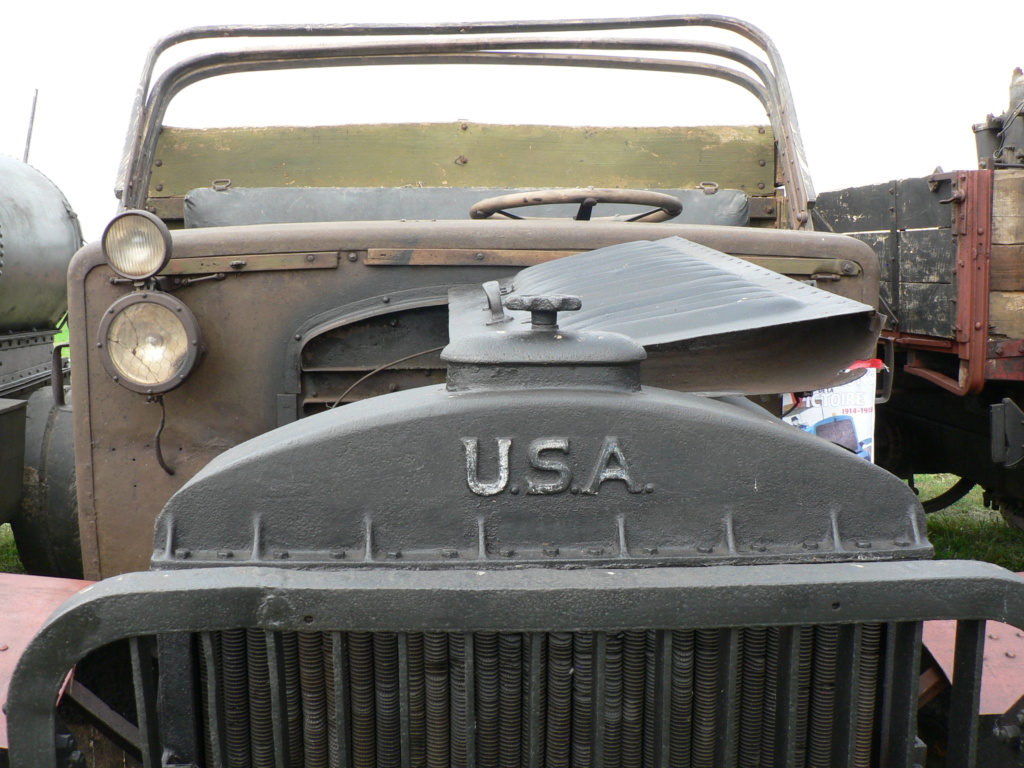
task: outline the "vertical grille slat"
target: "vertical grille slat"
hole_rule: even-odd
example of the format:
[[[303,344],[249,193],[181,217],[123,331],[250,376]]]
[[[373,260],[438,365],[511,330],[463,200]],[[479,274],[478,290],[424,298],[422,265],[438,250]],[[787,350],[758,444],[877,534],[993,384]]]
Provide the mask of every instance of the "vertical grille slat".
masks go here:
[[[656,695],[657,637],[656,630],[647,630],[644,635],[644,695],[643,700],[644,706],[643,729],[643,755],[642,762],[643,768],[654,768],[655,718]]]
[[[838,625],[821,625],[816,627],[814,641],[814,660],[810,707],[808,762],[809,768],[828,768],[831,763],[831,746],[834,726],[836,667],[837,663]]]
[[[761,761],[763,720],[765,701],[766,682],[767,652],[767,628],[750,628],[743,630],[743,654],[742,681],[740,695],[740,716],[738,754],[741,765],[756,768]]]
[[[878,694],[877,686],[879,675],[881,644],[883,625],[876,623],[869,623],[862,626],[862,642],[857,695],[856,700],[857,718],[855,732],[855,768],[869,768],[871,762],[877,698]]]
[[[216,768],[224,768],[227,764],[224,734],[224,703],[220,675],[220,652],[221,638],[220,633],[200,633],[200,675],[204,705],[203,729],[204,735],[206,765]]]
[[[522,635],[518,633],[501,633],[498,638],[499,646],[499,768],[519,768],[522,759],[523,731],[522,727],[523,687],[523,648]]]
[[[352,752],[354,768],[374,768],[376,761],[375,748],[376,744],[375,705],[373,642],[371,632],[352,632],[348,634],[351,694]]]
[[[474,642],[476,719],[477,725],[476,736],[477,754],[481,765],[497,767],[499,754],[499,666],[498,636],[496,632],[480,632],[475,635]]]
[[[713,768],[715,761],[715,743],[719,672],[720,641],[718,630],[697,630],[696,635],[696,651],[694,697],[694,734],[692,746],[692,768]]]
[[[225,720],[225,734],[227,761],[228,768],[247,768],[251,765],[250,756],[250,741],[246,634],[244,629],[236,629],[221,632],[221,673],[225,709],[237,715]]]
[[[303,765],[305,761],[303,734],[301,687],[299,668],[298,636],[296,632],[284,632],[280,635],[283,663],[285,690],[285,719],[289,753],[292,764]]]
[[[403,676],[405,690],[402,695],[403,707],[407,709],[407,715],[403,715],[403,732],[407,733],[408,749],[408,765],[412,768],[426,768],[426,692],[424,646],[424,637],[422,633],[408,633],[400,637],[400,653],[404,644],[407,663],[404,667]],[[407,763],[404,756],[403,764]]]
[[[272,724],[272,735],[275,751],[274,768],[288,768],[292,765],[287,728],[287,696],[284,668],[285,664],[281,633],[266,631],[264,635],[268,664],[268,679]]]
[[[529,706],[524,709],[522,719],[528,740],[528,746],[523,755],[522,768],[540,768],[543,764],[547,716],[547,690],[545,673],[547,666],[547,638],[545,633],[537,632],[528,635],[528,647],[524,649],[525,668],[524,673],[525,698]]]
[[[139,736],[144,768],[158,768],[162,763],[156,702],[156,691],[157,687],[153,665],[153,650],[154,638],[150,636],[129,638],[129,649],[131,660],[134,692],[138,722]]]
[[[274,763],[273,715],[271,702],[270,675],[266,637],[263,631],[256,629],[246,629],[246,636],[249,700],[250,730],[252,742],[251,751],[253,768],[273,768]]]
[[[669,768],[688,768],[691,764],[691,741],[693,737],[693,721],[695,658],[695,631],[672,631],[672,664],[670,754]]]
[[[324,644],[324,663],[329,685],[328,704],[328,726],[329,754],[331,765],[340,768],[348,768],[352,764],[349,746],[351,742],[350,718],[351,714],[350,700],[348,653],[348,633],[333,632],[325,635]]]
[[[400,768],[401,764],[398,640],[397,634],[389,632],[375,632],[372,637],[376,708],[376,768]]]
[[[602,729],[595,739],[595,748],[600,748],[602,763],[607,768],[621,768],[622,759],[623,657],[623,632],[604,634],[604,653],[599,652],[598,684],[604,689],[597,695],[604,705],[600,714]]]
[[[986,622],[982,620],[962,620],[957,623],[954,658],[953,685],[950,708],[950,731],[948,760],[950,765],[974,766],[977,759],[978,719]]]
[[[739,705],[740,673],[743,661],[743,629],[729,629],[720,631],[720,655],[718,663],[719,676],[717,688],[718,728],[716,735],[716,765],[724,768],[737,765],[738,732],[740,709]]]
[[[591,764],[593,721],[593,669],[594,637],[592,633],[578,632],[573,634],[572,707],[571,723],[572,745],[571,765],[575,768],[588,768]]]
[[[306,768],[327,768],[328,763],[326,683],[323,662],[322,635],[318,632],[299,632],[298,637],[300,691],[302,710],[302,734]]]
[[[572,632],[550,632],[548,636],[547,698],[546,753],[546,767],[551,768],[568,768],[571,751],[571,726],[573,643]]]
[[[449,689],[449,662],[448,635],[438,632],[426,632],[424,636],[424,653],[426,700],[426,736],[427,740],[426,755],[428,768],[447,768],[450,760],[450,741],[449,720],[450,712]]]
[[[907,667],[919,654],[919,623],[690,630],[636,630],[609,632],[274,632],[246,629],[195,634],[195,671],[201,705],[205,759],[207,766],[382,768],[578,768],[743,766],[753,768],[781,765],[865,767],[880,756],[882,765],[903,767],[900,757],[914,745],[916,677]],[[963,622],[960,655],[966,691],[959,706],[971,705],[972,665],[984,636],[976,624]],[[144,666],[141,650],[135,667]]]
[[[643,723],[643,702],[645,675],[646,638],[644,632],[636,631],[626,631],[623,636],[623,693],[622,716],[622,768],[639,768],[642,764]]]

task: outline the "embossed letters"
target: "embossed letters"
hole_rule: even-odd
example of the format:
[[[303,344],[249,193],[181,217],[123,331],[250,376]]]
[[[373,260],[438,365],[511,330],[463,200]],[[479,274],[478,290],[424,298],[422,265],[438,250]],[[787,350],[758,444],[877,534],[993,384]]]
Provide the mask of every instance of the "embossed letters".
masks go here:
[[[622,481],[630,493],[638,494],[653,491],[653,486],[645,486],[635,478],[635,469],[627,459],[618,437],[608,436],[603,441],[585,485],[573,485],[573,470],[570,461],[570,439],[561,437],[536,438],[530,442],[527,451],[527,459],[530,472],[525,479],[525,493],[532,495],[553,495],[569,491],[590,495],[597,495],[602,484],[608,481]],[[513,494],[519,493],[520,485],[511,482],[510,457],[513,446],[512,438],[496,438],[496,472],[485,466],[482,473],[491,480],[481,480],[480,441],[476,438],[461,438],[465,453],[467,486],[474,494],[485,497],[498,495],[507,489]]]

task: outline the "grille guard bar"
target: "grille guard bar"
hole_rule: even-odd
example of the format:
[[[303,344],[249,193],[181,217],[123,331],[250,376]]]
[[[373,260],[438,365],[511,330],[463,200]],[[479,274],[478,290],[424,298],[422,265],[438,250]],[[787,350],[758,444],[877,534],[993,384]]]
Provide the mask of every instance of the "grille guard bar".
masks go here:
[[[241,627],[280,631],[485,631],[490,630],[547,631],[554,629],[608,631],[636,628],[683,629],[797,625],[821,623],[895,622],[893,661],[916,657],[921,620],[959,619],[956,665],[961,684],[953,686],[950,758],[962,751],[958,765],[973,765],[976,751],[978,702],[985,618],[1024,628],[1024,580],[998,566],[972,561],[918,561],[904,562],[779,565],[737,567],[557,570],[455,570],[435,572],[350,570],[327,572],[249,567],[134,573],[107,579],[76,594],[54,613],[26,650],[15,673],[7,703],[12,767],[58,765],[54,741],[57,695],[67,671],[92,650],[120,639],[182,631],[205,632]],[[892,712],[909,711],[909,722],[889,723],[886,765],[906,765],[913,746],[917,688],[917,672],[893,665]],[[140,723],[141,736],[155,746],[156,735]]]

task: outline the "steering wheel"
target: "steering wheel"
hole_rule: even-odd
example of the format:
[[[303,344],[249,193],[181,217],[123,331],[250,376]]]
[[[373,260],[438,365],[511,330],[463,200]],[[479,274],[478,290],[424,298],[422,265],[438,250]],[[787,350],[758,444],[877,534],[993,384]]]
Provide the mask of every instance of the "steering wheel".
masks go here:
[[[669,194],[645,190],[623,189],[579,188],[575,189],[555,189],[520,192],[485,199],[473,205],[469,211],[472,219],[484,219],[496,214],[512,219],[541,218],[520,216],[510,213],[507,209],[553,204],[574,204],[580,207],[573,218],[578,221],[590,221],[593,207],[599,204],[625,204],[647,206],[652,209],[635,215],[600,217],[606,221],[629,221],[662,222],[673,218],[681,212],[683,206],[677,198]]]

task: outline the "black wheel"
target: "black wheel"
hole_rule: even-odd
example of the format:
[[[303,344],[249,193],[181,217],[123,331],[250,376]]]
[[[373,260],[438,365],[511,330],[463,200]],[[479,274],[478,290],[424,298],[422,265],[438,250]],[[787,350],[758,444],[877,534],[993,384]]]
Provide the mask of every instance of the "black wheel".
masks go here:
[[[942,510],[957,502],[969,493],[976,485],[975,481],[968,478],[956,478],[954,482],[926,499],[920,499],[926,514],[931,514]],[[913,480],[909,483],[913,489],[918,492]]]

